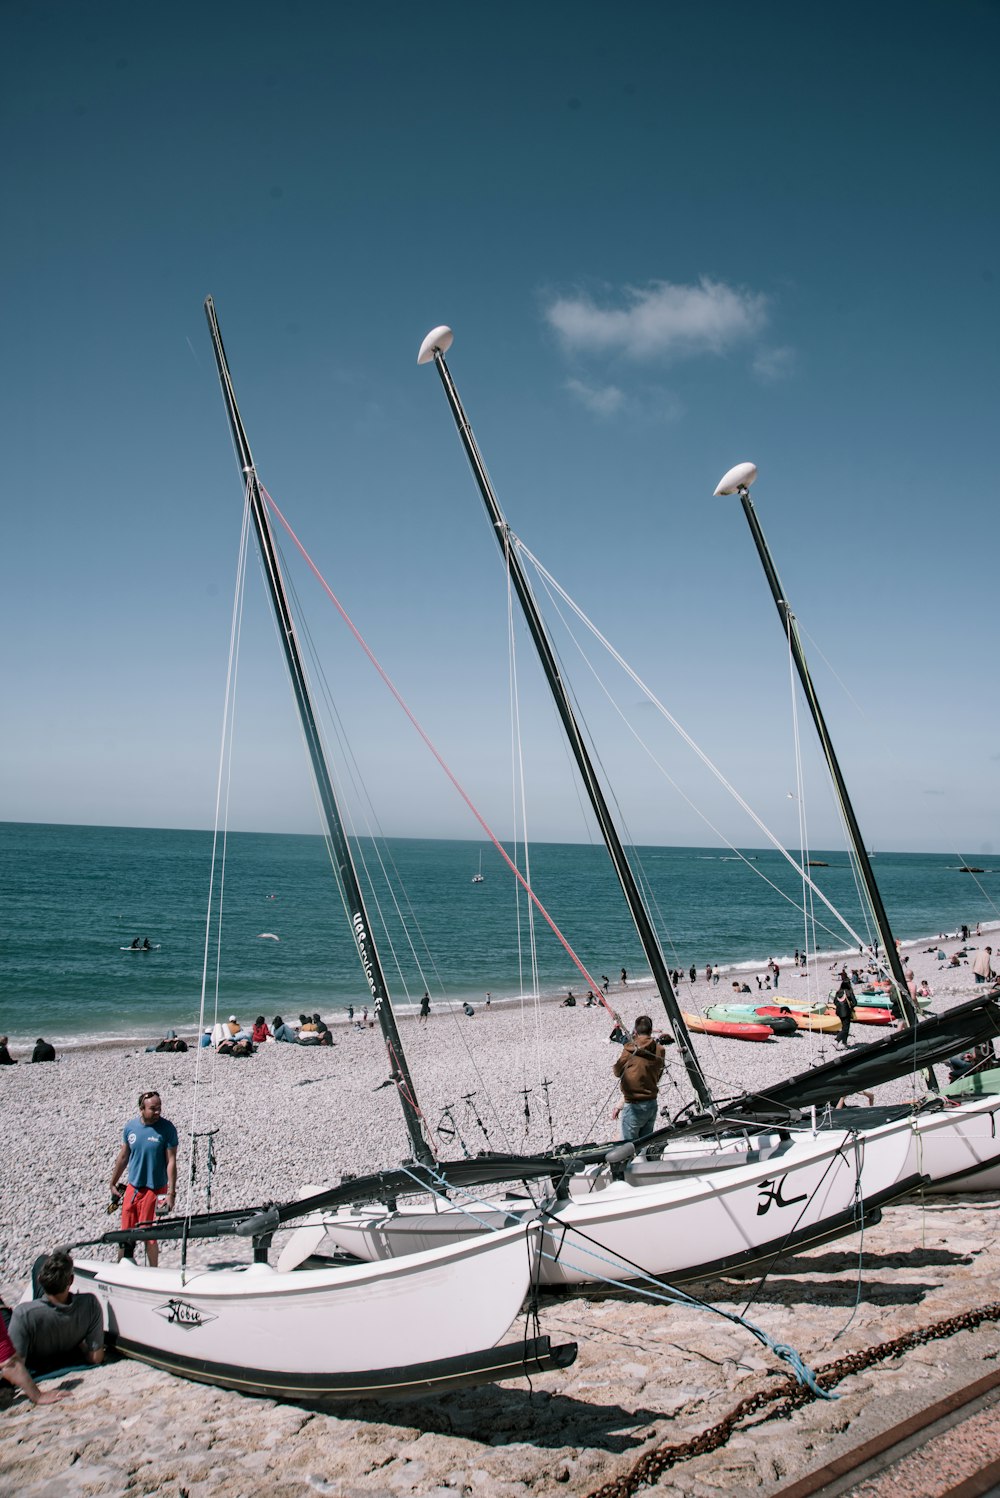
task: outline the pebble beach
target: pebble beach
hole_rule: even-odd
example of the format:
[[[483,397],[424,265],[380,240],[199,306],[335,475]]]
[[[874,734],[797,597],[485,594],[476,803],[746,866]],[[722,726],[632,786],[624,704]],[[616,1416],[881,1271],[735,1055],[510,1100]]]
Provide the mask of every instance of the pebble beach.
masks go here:
[[[587,1494],[627,1471],[643,1452],[711,1425],[766,1380],[781,1381],[787,1373],[745,1332],[703,1312],[649,1305],[619,1291],[550,1299],[541,1329],[581,1347],[571,1369],[403,1407],[333,1413],[239,1397],[123,1361],[67,1378],[73,1397],[38,1410],[18,1399],[0,1416],[0,1493]],[[109,1171],[139,1091],[156,1086],[180,1135],[178,1207],[189,1190],[191,1211],[204,1210],[206,1175],[202,1140],[195,1182],[190,1186],[191,1134],[214,1130],[213,1208],[282,1199],[405,1158],[407,1147],[378,1031],[335,1024],[332,1049],[266,1045],[247,1061],[216,1057],[211,1051],[148,1055],[140,1045],[63,1049],[54,1065],[25,1065],[28,1053],[11,1043],[22,1064],[0,1071],[5,1127],[0,1281],[8,1303],[19,1297],[34,1256],[60,1243],[74,1243],[106,1231]],[[930,1197],[887,1209],[880,1225],[866,1233],[782,1262],[759,1289],[757,1280],[732,1277],[697,1288],[708,1300],[740,1311],[752,1299],[751,1318],[815,1365],[994,1299],[1000,1256],[995,1199]],[[425,1116],[448,1157],[484,1149],[540,1149],[560,1140],[612,1139],[615,1047],[604,1007],[478,1005],[474,1017],[436,1007],[428,1022],[403,1021],[404,1044]],[[772,1492],[877,1419],[882,1396],[913,1400],[934,1381],[963,1383],[1000,1354],[1000,1334],[992,1322],[850,1378],[836,1402],[809,1405],[677,1467],[661,1480],[660,1490],[693,1493]],[[719,1097],[770,1082],[835,1055],[831,1036],[803,1034],[758,1045],[697,1036],[700,1059]],[[957,968],[940,965],[959,940],[928,937],[903,949],[916,978],[933,989],[933,1013],[969,999],[977,990],[970,947],[997,941],[988,931],[970,941],[968,958]],[[783,998],[820,998],[834,985],[829,962],[783,972],[777,988]],[[647,984],[611,984],[609,1005],[629,1023],[657,1009]],[[733,995],[726,973],[710,989],[702,973],[680,987],[682,1009],[704,1009]],[[681,1066],[670,1052],[660,1102],[673,1113],[691,1097]],[[908,1078],[880,1091],[878,1101],[900,1101],[914,1094]],[[859,1024],[851,1036],[860,1043],[882,1032]]]

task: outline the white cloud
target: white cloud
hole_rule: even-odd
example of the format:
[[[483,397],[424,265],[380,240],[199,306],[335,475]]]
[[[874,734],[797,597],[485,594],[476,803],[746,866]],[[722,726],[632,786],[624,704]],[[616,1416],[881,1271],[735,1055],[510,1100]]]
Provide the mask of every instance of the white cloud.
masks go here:
[[[767,320],[767,298],[762,294],[741,290],[704,277],[695,285],[680,285],[658,280],[645,289],[625,288],[622,308],[599,307],[587,296],[555,298],[545,310],[545,317],[569,351],[613,353],[637,360],[722,352],[725,348],[762,330]]]
[[[794,350],[787,346],[778,347],[762,347],[756,354],[753,361],[753,372],[763,381],[769,383],[782,379],[791,373],[795,359]]]
[[[566,382],[566,387],[592,413],[602,416],[610,416],[621,409],[625,398],[621,389],[614,385],[592,387],[577,379],[571,379]]]

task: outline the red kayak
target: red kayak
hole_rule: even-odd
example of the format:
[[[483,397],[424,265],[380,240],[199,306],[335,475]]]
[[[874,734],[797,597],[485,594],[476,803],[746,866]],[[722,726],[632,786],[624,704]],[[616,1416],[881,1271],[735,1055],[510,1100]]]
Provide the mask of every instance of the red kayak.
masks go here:
[[[892,1024],[894,1018],[892,1012],[887,1009],[858,1006],[853,1014],[853,1023],[880,1025],[884,1026]]]
[[[694,1014],[684,1014],[683,1018],[688,1029],[693,1032],[750,1041],[770,1041],[773,1037],[773,1029],[766,1024],[725,1022],[710,1020]]]

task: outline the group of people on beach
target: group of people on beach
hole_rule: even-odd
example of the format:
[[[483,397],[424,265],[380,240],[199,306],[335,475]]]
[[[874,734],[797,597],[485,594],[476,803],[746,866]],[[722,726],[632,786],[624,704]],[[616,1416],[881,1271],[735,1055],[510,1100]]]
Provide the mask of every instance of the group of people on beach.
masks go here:
[[[56,1053],[52,1045],[41,1037],[36,1039],[30,1062],[40,1062],[55,1061]],[[9,1045],[9,1036],[0,1036],[0,1066],[18,1065],[17,1059],[10,1054]]]
[[[218,1054],[234,1056],[251,1056],[259,1046],[270,1042],[297,1044],[303,1046],[334,1046],[333,1033],[317,1011],[313,1014],[300,1013],[298,1027],[285,1021],[281,1014],[275,1015],[270,1027],[262,1013],[257,1016],[250,1030],[246,1030],[235,1015],[231,1015],[228,1021],[203,1034],[202,1045],[213,1045]]]

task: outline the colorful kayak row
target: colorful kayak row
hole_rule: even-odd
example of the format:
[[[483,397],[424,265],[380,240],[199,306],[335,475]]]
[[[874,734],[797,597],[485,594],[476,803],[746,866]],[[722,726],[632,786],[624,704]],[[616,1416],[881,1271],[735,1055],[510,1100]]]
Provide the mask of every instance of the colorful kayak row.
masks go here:
[[[772,1036],[793,1034],[798,1030],[807,1030],[816,1033],[834,1034],[840,1031],[840,1019],[826,1008],[819,1012],[818,1006],[796,1007],[780,1002],[771,1005],[731,1004],[710,1006],[704,1016],[684,1014],[685,1023],[692,1032],[753,1041],[769,1040]],[[853,1022],[887,1027],[893,1023],[891,1010],[869,1006],[858,1006]]]
[[[770,1041],[773,1037],[773,1032],[769,1026],[763,1023],[739,1022],[728,1022],[709,1019],[695,1014],[685,1013],[683,1017],[690,1032],[751,1041]]]

